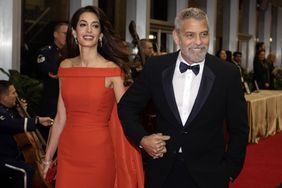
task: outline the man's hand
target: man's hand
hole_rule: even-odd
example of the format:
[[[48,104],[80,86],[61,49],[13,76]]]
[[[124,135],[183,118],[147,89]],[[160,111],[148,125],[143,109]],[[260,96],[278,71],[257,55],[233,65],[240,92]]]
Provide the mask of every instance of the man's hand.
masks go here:
[[[158,134],[154,134],[147,136],[145,136],[141,139],[140,144],[143,148],[149,155],[155,159],[161,157],[163,157],[163,154],[167,152],[166,145],[166,141],[170,139],[170,136],[166,135],[164,135],[161,133],[156,133]]]
[[[38,117],[38,119],[39,123],[45,126],[49,126],[53,125],[54,120],[49,117]]]
[[[50,72],[48,74],[49,77],[54,79],[58,79],[58,75],[56,74],[54,74]]]
[[[27,100],[21,99],[17,102],[19,102],[19,104],[17,104],[17,110],[19,114],[21,117],[25,117],[26,115],[27,108],[28,104],[26,101]]]

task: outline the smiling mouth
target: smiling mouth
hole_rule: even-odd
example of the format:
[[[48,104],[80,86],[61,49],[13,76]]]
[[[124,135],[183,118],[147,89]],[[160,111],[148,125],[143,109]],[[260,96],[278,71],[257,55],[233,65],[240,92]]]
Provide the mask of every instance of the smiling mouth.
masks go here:
[[[200,52],[204,50],[201,48],[192,48],[191,50],[198,52]]]
[[[83,35],[83,39],[88,40],[93,40],[94,38],[94,37],[89,35],[85,35],[84,37]]]

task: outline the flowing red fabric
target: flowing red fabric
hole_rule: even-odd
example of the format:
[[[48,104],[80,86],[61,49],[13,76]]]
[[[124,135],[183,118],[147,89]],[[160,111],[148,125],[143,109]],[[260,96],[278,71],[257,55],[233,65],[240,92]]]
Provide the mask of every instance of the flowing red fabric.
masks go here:
[[[58,164],[56,180],[56,188],[129,188],[144,188],[144,181],[141,157],[139,150],[129,143],[125,136],[117,114],[117,107],[114,89],[105,87],[105,78],[115,76],[124,76],[120,68],[96,68],[75,67],[71,68],[59,68],[59,76],[61,84],[61,93],[64,103],[66,111],[66,124],[60,136],[58,148]]]
[[[110,125],[110,129],[112,136],[115,151],[116,167],[117,175],[116,177],[115,188],[144,188],[144,177],[142,159],[140,150],[133,145],[129,141],[125,136],[121,125],[117,115],[117,105],[114,105],[114,107],[111,118]]]

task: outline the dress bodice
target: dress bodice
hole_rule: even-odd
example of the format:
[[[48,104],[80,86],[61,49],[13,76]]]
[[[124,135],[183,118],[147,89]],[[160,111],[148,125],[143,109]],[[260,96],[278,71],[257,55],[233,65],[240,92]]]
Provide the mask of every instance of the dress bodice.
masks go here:
[[[110,118],[113,107],[115,103],[115,97],[114,93],[113,88],[105,88],[105,78],[112,76],[122,76],[122,72],[120,68],[95,68],[75,67],[70,68],[59,68],[59,76],[61,83],[61,94],[65,105],[67,116],[67,122],[68,122],[75,126],[80,124],[79,120],[84,119],[84,126],[96,124],[103,124],[106,126]],[[86,119],[89,122],[85,122]]]

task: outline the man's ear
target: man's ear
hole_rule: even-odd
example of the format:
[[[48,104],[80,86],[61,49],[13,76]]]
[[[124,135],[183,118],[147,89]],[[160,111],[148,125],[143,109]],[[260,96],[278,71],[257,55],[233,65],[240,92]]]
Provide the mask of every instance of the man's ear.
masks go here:
[[[57,32],[55,30],[53,33],[53,38],[57,38]]]
[[[179,36],[178,32],[174,29],[172,33],[173,39],[176,44],[179,45]]]

